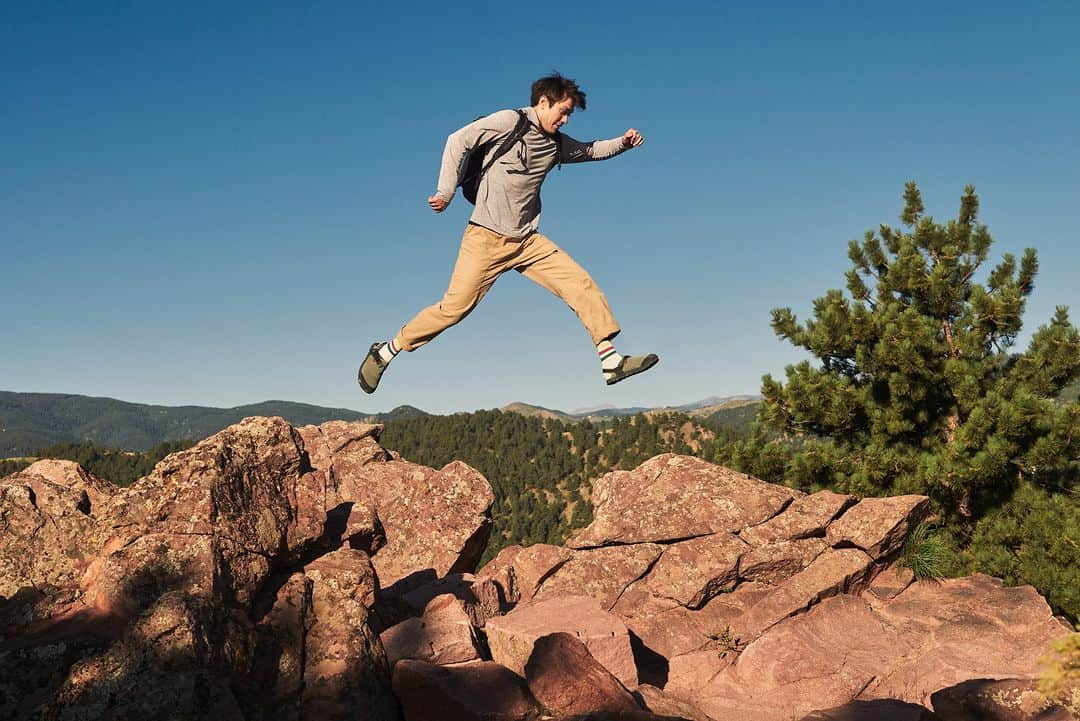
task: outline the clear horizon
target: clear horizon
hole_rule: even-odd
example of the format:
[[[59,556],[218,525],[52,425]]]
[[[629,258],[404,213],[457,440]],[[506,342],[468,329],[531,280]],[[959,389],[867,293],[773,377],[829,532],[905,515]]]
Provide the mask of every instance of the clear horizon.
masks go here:
[[[759,394],[761,376],[807,357],[771,332],[769,310],[788,305],[804,320],[814,299],[844,284],[847,242],[882,223],[898,225],[905,180],[918,181],[928,213],[941,221],[955,216],[965,184],[975,184],[994,243],[980,282],[1004,254],[1035,247],[1041,263],[1016,349],[1063,304],[1080,321],[1080,263],[1073,221],[1080,183],[1076,28],[1080,7],[1072,3],[995,4],[956,10],[922,2],[895,7],[779,2],[752,8],[690,2],[648,13],[605,1],[574,9],[572,22],[539,26],[532,8],[494,5],[380,7],[269,2],[168,7],[37,4],[4,8],[0,28],[4,111],[0,116],[0,242],[7,271],[1,296],[8,338],[0,352],[0,386],[16,392],[68,393],[156,405],[232,407],[276,399],[378,414],[406,404],[439,414],[525,403],[556,409],[681,405],[707,397]],[[515,273],[504,276],[472,315],[428,346],[395,361],[375,396],[360,391],[355,372],[370,342],[383,339],[444,292],[470,206],[459,196],[441,216],[428,210],[446,135],[478,115],[526,104],[530,82],[554,69],[576,79],[588,95],[588,111],[575,113],[565,132],[581,140],[616,137],[631,126],[645,134],[645,145],[613,160],[555,170],[545,183],[542,228],[598,280],[624,330],[615,343],[623,353],[657,352],[662,361],[648,373],[607,388],[587,334],[563,303]]]

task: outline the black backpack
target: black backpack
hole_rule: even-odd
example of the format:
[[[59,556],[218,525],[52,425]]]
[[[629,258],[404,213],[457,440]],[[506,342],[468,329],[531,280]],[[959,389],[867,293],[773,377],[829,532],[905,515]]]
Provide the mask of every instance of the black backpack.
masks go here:
[[[525,113],[520,110],[516,110],[519,116],[515,127],[497,148],[486,165],[483,161],[485,156],[493,145],[497,142],[497,138],[473,148],[465,158],[462,170],[459,174],[458,184],[462,189],[463,195],[471,204],[475,205],[479,185],[482,177],[500,157],[510,150],[515,144],[523,138],[529,127],[530,123]]]

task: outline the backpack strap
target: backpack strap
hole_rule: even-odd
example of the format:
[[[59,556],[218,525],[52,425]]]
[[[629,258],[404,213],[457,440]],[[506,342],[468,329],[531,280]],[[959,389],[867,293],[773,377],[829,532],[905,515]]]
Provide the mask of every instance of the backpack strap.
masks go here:
[[[529,121],[525,113],[519,109],[514,109],[518,114],[518,119],[514,128],[504,141],[500,144],[492,155],[490,159],[482,168],[479,175],[482,176],[490,169],[499,158],[510,150],[517,142],[521,140],[527,131],[529,126]]]

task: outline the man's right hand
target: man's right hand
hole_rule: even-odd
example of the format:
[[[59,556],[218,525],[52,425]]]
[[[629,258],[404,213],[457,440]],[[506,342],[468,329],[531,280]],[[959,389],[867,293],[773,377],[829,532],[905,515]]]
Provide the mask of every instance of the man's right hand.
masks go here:
[[[449,201],[444,200],[436,195],[434,195],[428,198],[428,203],[435,213],[440,213],[448,207]]]

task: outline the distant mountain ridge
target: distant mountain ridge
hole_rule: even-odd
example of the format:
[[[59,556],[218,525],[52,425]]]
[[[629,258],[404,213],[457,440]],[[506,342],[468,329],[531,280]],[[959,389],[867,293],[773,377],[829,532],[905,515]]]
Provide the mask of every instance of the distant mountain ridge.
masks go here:
[[[36,449],[59,443],[89,441],[99,446],[143,451],[168,441],[191,439],[201,440],[248,416],[281,416],[294,425],[318,424],[335,419],[354,421],[379,422],[428,414],[411,406],[401,406],[387,413],[369,414],[342,408],[328,408],[307,404],[275,400],[229,408],[193,406],[163,406],[133,403],[113,399],[67,394],[0,392],[0,458],[27,454]]]
[[[568,412],[520,402],[515,402],[502,407],[500,411],[518,413],[522,415],[556,419],[561,421],[570,423],[585,420],[602,420],[620,416],[630,416],[644,413],[679,412],[698,417],[709,416],[721,411],[757,404],[762,398],[757,395],[737,395],[733,396],[711,396],[695,402],[674,406],[646,407],[640,406],[619,408],[611,405],[607,405],[583,408]]]

